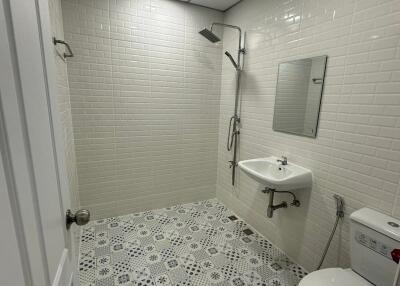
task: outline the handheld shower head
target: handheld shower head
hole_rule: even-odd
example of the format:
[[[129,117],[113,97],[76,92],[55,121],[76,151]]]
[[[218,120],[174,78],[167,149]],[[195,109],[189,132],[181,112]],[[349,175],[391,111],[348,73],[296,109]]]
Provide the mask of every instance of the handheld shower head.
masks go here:
[[[335,199],[336,203],[336,215],[341,218],[344,217],[344,201],[342,197],[336,194],[332,197]]]
[[[233,58],[231,54],[227,51],[225,51],[225,55],[228,57],[235,68],[237,70],[239,70],[239,66],[238,65]]]
[[[199,33],[211,42],[213,43],[217,43],[217,42],[221,41],[219,37],[215,35],[212,31],[206,28],[202,29],[204,30],[199,31]]]
[[[321,267],[324,261],[335,233],[340,219],[344,217],[344,198],[336,194],[334,194],[333,197],[335,199],[336,203],[336,220],[333,228],[328,241],[325,248],[320,261],[317,267],[318,271]]]

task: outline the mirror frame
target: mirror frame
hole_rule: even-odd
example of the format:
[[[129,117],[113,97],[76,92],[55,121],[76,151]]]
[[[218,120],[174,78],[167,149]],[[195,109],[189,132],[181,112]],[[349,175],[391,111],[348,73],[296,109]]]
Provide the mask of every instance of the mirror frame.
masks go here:
[[[322,55],[320,56],[316,56],[298,59],[294,59],[289,61],[283,62],[278,63],[277,79],[275,93],[274,108],[273,121],[273,125],[272,127],[273,131],[289,134],[305,137],[310,138],[316,138],[318,133],[320,117],[322,102],[322,98],[324,90],[325,84],[327,66],[328,60],[328,56],[326,55]],[[319,103],[318,108],[318,112],[317,116],[316,121],[315,131],[313,135],[302,134],[278,129],[275,128],[276,123],[276,119],[275,115],[276,111],[277,94],[279,83],[279,74],[280,66],[281,64],[290,63],[294,61],[299,61],[309,59],[313,59],[315,58],[325,58],[325,63],[322,76],[322,81],[321,86],[322,84],[320,95]]]

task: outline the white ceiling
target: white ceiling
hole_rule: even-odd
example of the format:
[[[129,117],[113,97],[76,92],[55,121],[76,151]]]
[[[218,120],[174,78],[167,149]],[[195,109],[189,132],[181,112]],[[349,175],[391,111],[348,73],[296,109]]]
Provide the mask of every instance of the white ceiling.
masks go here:
[[[241,1],[242,0],[180,0],[180,1],[189,3],[206,7],[222,11],[224,11],[228,9],[234,5]]]

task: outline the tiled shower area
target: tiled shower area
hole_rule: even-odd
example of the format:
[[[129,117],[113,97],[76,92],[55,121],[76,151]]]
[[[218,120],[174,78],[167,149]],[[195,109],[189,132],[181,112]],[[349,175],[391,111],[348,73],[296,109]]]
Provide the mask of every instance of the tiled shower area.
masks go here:
[[[223,22],[223,14],[217,11],[174,1],[82,0],[62,0],[65,39],[74,47],[75,56],[68,60],[68,77],[78,176],[80,204],[91,211],[92,215],[97,218],[126,214],[133,210],[140,211],[207,199],[215,196],[217,170],[218,130],[222,47],[209,43],[198,37],[198,30],[212,22]]]
[[[82,230],[79,266],[81,286],[155,285],[204,286],[208,285],[231,286],[259,285],[264,286],[295,286],[306,274],[305,270],[292,261],[282,252],[261,235],[253,231],[250,226],[236,216],[216,199],[204,201],[98,220],[92,222]]]

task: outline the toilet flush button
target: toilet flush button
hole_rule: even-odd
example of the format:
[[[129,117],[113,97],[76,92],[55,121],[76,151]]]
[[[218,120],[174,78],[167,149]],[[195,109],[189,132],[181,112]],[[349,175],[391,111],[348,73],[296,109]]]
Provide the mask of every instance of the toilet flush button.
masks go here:
[[[394,222],[388,222],[389,225],[396,228],[400,227],[400,225]]]
[[[393,261],[397,263],[398,264],[400,260],[400,249],[396,249],[392,250],[391,254]]]
[[[369,241],[369,248],[372,248],[370,249],[376,250],[377,248],[377,241],[374,239],[370,238]]]

